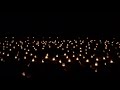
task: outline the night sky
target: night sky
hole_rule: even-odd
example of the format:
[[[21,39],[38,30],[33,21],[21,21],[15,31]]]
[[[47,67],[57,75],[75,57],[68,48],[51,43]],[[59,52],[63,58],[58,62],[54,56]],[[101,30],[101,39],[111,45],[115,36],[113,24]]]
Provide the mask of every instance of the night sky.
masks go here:
[[[2,12],[2,13],[0,16],[0,33],[14,33],[17,35],[21,35],[26,34],[24,35],[33,34],[33,35],[36,34],[53,35],[58,34],[56,35],[70,36],[79,35],[98,36],[106,36],[119,35],[120,29],[119,25],[120,23],[120,19],[119,15],[120,15],[118,12],[11,12],[13,13],[7,12]]]

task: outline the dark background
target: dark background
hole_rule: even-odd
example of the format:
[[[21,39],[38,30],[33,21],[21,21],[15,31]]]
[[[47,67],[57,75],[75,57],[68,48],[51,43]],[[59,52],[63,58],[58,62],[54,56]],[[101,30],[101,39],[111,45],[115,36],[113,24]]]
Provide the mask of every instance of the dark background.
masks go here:
[[[71,36],[69,37],[78,35],[79,36],[83,36],[81,35],[88,36],[86,35],[93,37],[93,36],[97,37],[106,36],[119,36],[120,30],[120,16],[119,12],[1,12],[0,19],[0,31],[1,35],[5,34],[7,35],[11,35],[11,34],[23,36],[24,35],[56,35]]]
[[[22,37],[27,36],[62,36],[66,37],[83,36],[88,36],[97,38],[98,37],[114,37],[112,36],[119,37],[120,35],[120,16],[119,12],[0,12],[0,36],[18,36]],[[117,79],[116,74],[119,78],[119,74],[117,72],[113,75],[115,75],[115,79],[116,77]],[[115,69],[119,71],[118,69],[120,68],[116,67]],[[105,75],[104,73],[103,75]]]

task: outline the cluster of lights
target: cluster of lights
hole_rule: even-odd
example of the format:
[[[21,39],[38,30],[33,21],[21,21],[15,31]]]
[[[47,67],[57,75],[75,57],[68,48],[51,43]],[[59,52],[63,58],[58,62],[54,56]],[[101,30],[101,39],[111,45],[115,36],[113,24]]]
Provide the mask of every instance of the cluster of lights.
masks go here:
[[[38,62],[44,63],[48,60],[61,64],[62,67],[67,67],[67,63],[72,63],[77,62],[81,64],[84,64],[89,63],[90,67],[91,68],[92,68],[91,65],[93,66],[94,64],[95,68],[94,71],[97,72],[100,65],[99,62],[104,61],[106,61],[102,64],[106,65],[110,63],[114,63],[113,55],[109,52],[117,51],[120,49],[120,45],[119,41],[100,40],[91,40],[87,37],[86,39],[82,39],[68,40],[59,40],[59,38],[53,40],[52,38],[52,41],[50,36],[49,39],[45,40],[45,39],[40,40],[36,40],[34,36],[31,41],[30,37],[28,37],[24,40],[20,40],[16,41],[14,36],[10,39],[8,39],[8,37],[4,37],[4,42],[0,42],[0,58],[1,62],[6,62],[7,57],[13,57],[13,53],[15,54],[14,59],[20,61],[22,57],[21,58],[22,54],[23,54],[23,59],[29,61],[29,64],[28,64],[30,67],[30,63]],[[52,50],[53,48],[57,51],[61,51],[63,53],[57,53],[54,50]],[[118,57],[116,58],[120,58],[120,55],[118,51],[116,54]],[[24,76],[26,75],[24,71],[22,74]],[[98,48],[102,46],[104,46],[104,47],[100,49]],[[102,53],[106,54],[102,56],[101,55]],[[56,53],[56,54],[55,55],[52,53]],[[27,60],[30,59],[31,57],[31,60]],[[24,53],[22,53],[23,51]],[[113,47],[114,46],[116,47]],[[111,49],[112,48],[114,49]],[[48,51],[50,52],[47,52]],[[53,54],[50,54],[51,53]],[[38,58],[39,57],[41,58]]]

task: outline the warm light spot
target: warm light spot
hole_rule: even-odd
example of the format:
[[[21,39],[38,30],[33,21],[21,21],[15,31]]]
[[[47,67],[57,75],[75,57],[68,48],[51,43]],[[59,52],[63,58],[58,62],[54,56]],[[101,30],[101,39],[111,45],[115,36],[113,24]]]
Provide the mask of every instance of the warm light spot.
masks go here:
[[[22,45],[21,48],[22,49],[23,49]]]
[[[58,59],[58,54],[56,56]]]
[[[26,49],[27,48],[24,48],[24,52]],[[28,51],[29,51],[29,50],[28,49]]]
[[[119,52],[117,52],[117,55],[119,55]]]
[[[34,55],[32,54],[31,52],[30,56]]]
[[[15,59],[17,59],[17,56],[15,56]]]
[[[55,58],[52,58],[52,61],[55,61]]]
[[[74,57],[75,57],[75,55],[71,56]]]
[[[97,59],[96,57],[96,61],[99,61],[98,57]]]
[[[9,51],[12,51],[12,49],[9,49]]]
[[[95,66],[98,66],[98,64],[99,63],[95,62]]]
[[[11,46],[11,44],[8,45]]]
[[[77,43],[77,41],[74,42]]]
[[[25,46],[28,47],[28,45]]]
[[[45,57],[45,59],[48,59],[48,52]]]
[[[25,76],[26,75],[25,72],[22,72],[22,76]]]
[[[65,42],[65,40],[62,41]]]
[[[34,48],[35,51],[38,51],[36,50],[38,49]]]
[[[3,58],[1,58],[1,61],[3,61]]]
[[[82,52],[82,50],[79,51]]]
[[[79,56],[82,56],[80,53]]]
[[[15,49],[15,46],[13,46],[13,49]]]
[[[73,45],[73,43],[70,44]]]
[[[66,51],[69,52],[69,50]]]
[[[36,54],[34,57],[35,58],[37,58]]]
[[[90,57],[93,58],[93,56]]]
[[[86,62],[89,62],[89,59],[86,59]]]
[[[64,48],[61,49],[64,50]]]
[[[105,46],[105,49],[107,49],[107,46]]]
[[[91,49],[89,46],[88,49]]]
[[[96,50],[96,48],[93,49]]]
[[[33,57],[32,62],[35,62],[35,59]]]
[[[98,43],[95,44],[98,45]]]
[[[110,60],[110,63],[113,63],[113,60]]]
[[[59,63],[62,63],[61,59],[60,61],[59,59]]]
[[[42,63],[44,63],[44,60],[42,60]]]
[[[106,58],[109,58],[109,56],[106,56]]]
[[[48,56],[45,56],[45,59],[48,59]]]
[[[84,53],[87,54],[87,52]]]
[[[85,56],[83,56],[83,59],[85,59]]]
[[[39,45],[39,41],[37,41],[36,45]]]
[[[28,54],[28,52],[25,52],[25,54]]]
[[[103,64],[106,65],[106,62]]]
[[[72,47],[75,48],[75,46]]]
[[[4,55],[5,55],[5,52],[1,53]]]
[[[78,56],[76,59],[77,60],[79,60]]]
[[[68,59],[68,62],[71,62],[71,59]]]
[[[18,58],[18,62],[20,59],[21,58]]]
[[[120,59],[120,56],[118,56],[119,57]]]
[[[14,37],[11,38],[14,39]]]
[[[97,69],[95,69],[95,72],[97,72]]]
[[[81,42],[84,43],[84,40]]]
[[[24,56],[24,59],[26,59],[26,56]]]
[[[65,67],[65,63],[62,63],[62,66]]]
[[[66,53],[64,53],[64,56],[66,56]]]
[[[103,57],[103,60],[105,60],[105,57]]]
[[[6,55],[9,56],[9,54]]]
[[[44,48],[41,49],[44,50]]]
[[[68,56],[66,56],[66,59],[68,59]]]

